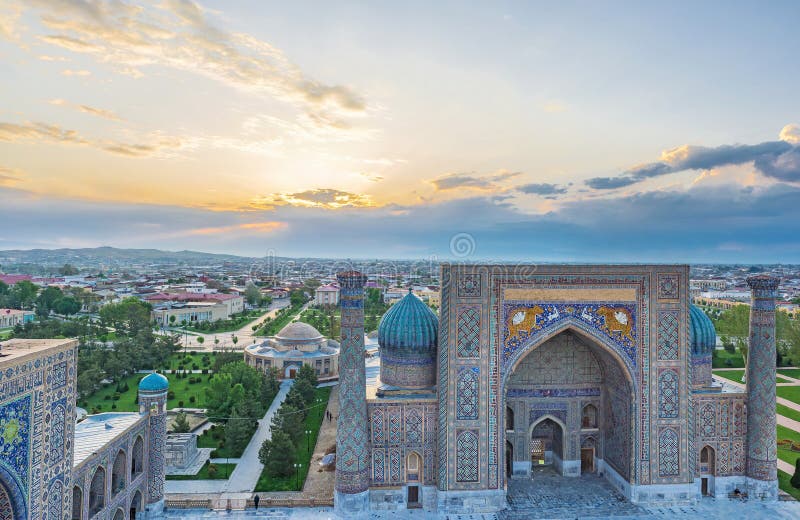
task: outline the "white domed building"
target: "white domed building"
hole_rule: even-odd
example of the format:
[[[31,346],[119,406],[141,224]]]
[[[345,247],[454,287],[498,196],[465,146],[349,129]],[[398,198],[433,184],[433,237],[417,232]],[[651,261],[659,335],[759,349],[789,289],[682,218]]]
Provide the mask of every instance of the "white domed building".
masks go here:
[[[245,362],[249,365],[265,372],[270,368],[274,367],[280,370],[283,378],[292,379],[303,364],[311,366],[320,380],[338,378],[339,342],[330,339],[326,339],[315,327],[299,321],[290,323],[275,335],[258,344],[247,347],[244,352]]]

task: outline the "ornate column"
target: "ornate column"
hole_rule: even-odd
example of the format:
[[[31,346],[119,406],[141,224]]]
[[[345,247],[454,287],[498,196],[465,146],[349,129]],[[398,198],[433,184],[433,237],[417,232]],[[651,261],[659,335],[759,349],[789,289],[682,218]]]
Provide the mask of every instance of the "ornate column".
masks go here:
[[[339,360],[339,414],[337,422],[337,444],[334,505],[337,513],[344,515],[368,511],[369,505],[368,489],[369,483],[370,459],[368,450],[365,365],[364,354],[364,285],[367,277],[356,271],[347,271],[337,275],[340,287],[341,327],[341,342]]]
[[[748,492],[753,496],[776,499],[778,490],[777,474],[776,397],[776,341],[775,300],[779,279],[764,275],[749,277],[747,282],[752,290],[749,330],[749,345],[746,374],[747,388],[747,470]]]

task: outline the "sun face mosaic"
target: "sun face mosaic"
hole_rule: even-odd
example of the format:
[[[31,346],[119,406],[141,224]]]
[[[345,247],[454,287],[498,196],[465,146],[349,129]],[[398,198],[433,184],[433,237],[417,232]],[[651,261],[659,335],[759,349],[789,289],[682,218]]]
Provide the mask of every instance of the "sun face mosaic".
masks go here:
[[[504,321],[506,329],[503,339],[503,361],[508,361],[516,351],[541,332],[554,328],[567,319],[576,319],[590,328],[598,330],[618,347],[620,352],[632,366],[636,366],[636,346],[637,342],[636,319],[636,305],[629,303],[612,302],[604,303],[552,303],[516,302],[504,305]]]

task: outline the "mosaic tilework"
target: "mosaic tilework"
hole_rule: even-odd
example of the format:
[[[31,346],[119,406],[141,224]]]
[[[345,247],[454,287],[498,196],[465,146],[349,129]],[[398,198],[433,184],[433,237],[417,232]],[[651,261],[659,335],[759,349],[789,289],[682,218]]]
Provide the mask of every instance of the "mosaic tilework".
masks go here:
[[[390,470],[390,479],[394,482],[399,482],[403,479],[401,478],[402,472],[402,461],[401,450],[397,448],[393,449],[390,449],[389,454],[390,464],[389,462]]]
[[[407,444],[419,444],[422,442],[423,434],[422,432],[423,422],[421,411],[417,408],[409,408],[406,414],[405,428]]]
[[[62,399],[52,405],[52,410],[50,422],[50,455],[49,459],[50,463],[58,463],[62,461],[64,457],[64,449],[66,425],[65,421],[66,417],[66,399]]]
[[[383,449],[374,449],[372,456],[372,468],[373,482],[377,484],[382,484],[385,480],[385,453]]]
[[[456,418],[460,420],[473,420],[478,418],[479,381],[480,373],[478,367],[468,367],[460,369],[457,379],[456,402]]]
[[[60,520],[62,516],[62,512],[64,509],[64,487],[62,481],[59,479],[55,479],[49,487],[47,508],[48,512],[47,517],[52,520]]]
[[[716,432],[716,415],[713,404],[708,403],[702,406],[700,413],[701,421],[701,431],[703,436],[713,436]]]
[[[480,308],[476,306],[470,306],[459,309],[457,324],[456,350],[458,358],[475,358],[480,356]]]
[[[12,477],[19,488],[23,496],[27,496],[29,484],[28,480],[29,476],[27,471],[30,455],[32,426],[31,422],[32,404],[32,395],[26,395],[13,401],[3,404],[0,408],[0,464]]]
[[[677,274],[667,273],[659,273],[657,278],[658,296],[659,299],[677,299],[679,294],[679,278]]]
[[[337,425],[337,453],[335,487],[338,492],[346,494],[356,494],[367,490],[369,485],[371,456],[368,447],[365,367],[364,356],[364,312],[363,307],[365,275],[354,271],[337,274],[340,287],[341,332],[339,368],[340,379],[339,402],[340,410]]]
[[[447,490],[449,486],[448,472],[449,420],[449,409],[448,405],[450,393],[450,366],[449,362],[450,346],[450,323],[451,275],[449,266],[442,266],[441,273],[441,300],[439,338],[440,343],[438,368],[439,372],[438,383],[438,434],[437,445],[438,471],[437,484],[439,490]]]
[[[3,486],[0,486],[0,520],[14,520],[14,513],[10,498],[8,494],[5,490]]]
[[[659,406],[659,418],[677,418],[679,411],[679,382],[678,375],[675,370],[670,369],[666,369],[659,372],[658,384]]]
[[[659,360],[677,360],[679,355],[679,348],[680,344],[679,337],[679,319],[677,311],[663,311],[659,313],[657,345],[658,353],[657,355]]]
[[[582,302],[564,303],[521,303],[504,304],[504,322],[503,353],[504,361],[508,362],[521,347],[529,343],[539,334],[559,326],[562,322],[567,320],[580,322],[586,327],[600,332],[612,341],[618,351],[632,366],[636,366],[636,307],[627,303],[612,302],[587,304]]]
[[[479,458],[478,435],[477,430],[465,430],[458,433],[456,437],[456,480],[459,482],[477,482],[479,479]]]
[[[752,297],[750,312],[750,336],[747,375],[748,416],[747,421],[747,476],[755,479],[772,481],[777,479],[777,442],[775,409],[776,401],[776,385],[775,300],[779,279],[765,276],[755,276],[748,278],[747,282],[751,289]]]
[[[679,436],[673,428],[665,428],[659,433],[658,445],[659,467],[659,476],[664,477],[668,477],[677,476],[680,472],[680,460],[679,456],[680,444]]]
[[[481,297],[482,277],[481,273],[475,274],[462,274],[458,280],[458,288],[457,292],[459,297],[473,298],[477,298]]]
[[[373,411],[371,415],[371,432],[373,444],[382,444],[385,440],[384,413],[382,409],[378,408]]]
[[[389,409],[388,425],[389,423],[389,434],[388,439],[390,444],[398,444],[402,442],[402,422],[403,424],[402,415],[402,408],[398,407],[393,407]]]

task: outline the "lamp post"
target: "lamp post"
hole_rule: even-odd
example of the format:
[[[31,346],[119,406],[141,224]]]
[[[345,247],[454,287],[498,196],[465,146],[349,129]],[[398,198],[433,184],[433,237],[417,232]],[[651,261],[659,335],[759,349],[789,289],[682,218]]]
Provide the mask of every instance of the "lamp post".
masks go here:
[[[293,464],[294,469],[295,467],[296,473],[296,487],[299,488],[299,472],[302,465],[301,463],[297,463]]]
[[[311,452],[310,451],[310,438],[312,431],[310,430],[305,430],[306,437],[307,443],[307,453]]]

